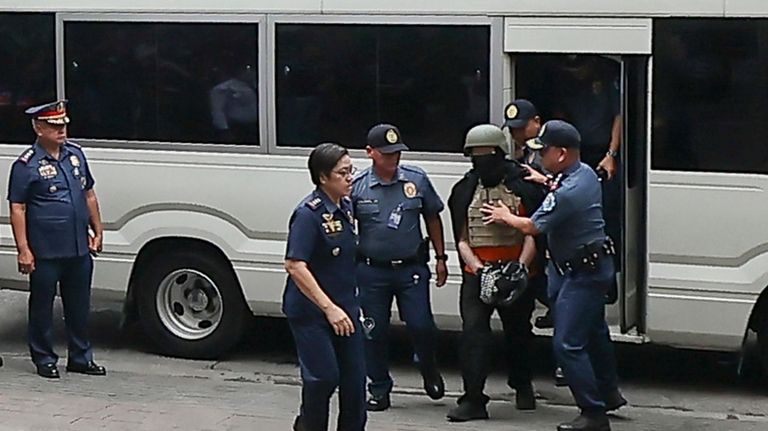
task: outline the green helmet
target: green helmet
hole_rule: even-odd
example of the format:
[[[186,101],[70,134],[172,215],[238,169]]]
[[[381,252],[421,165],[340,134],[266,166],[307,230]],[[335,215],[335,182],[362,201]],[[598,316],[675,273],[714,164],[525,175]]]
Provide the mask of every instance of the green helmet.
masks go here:
[[[471,149],[478,147],[497,147],[502,150],[505,154],[509,154],[509,145],[503,131],[498,127],[492,124],[483,124],[472,127],[468,132],[465,139],[464,150],[465,155],[470,155]]]

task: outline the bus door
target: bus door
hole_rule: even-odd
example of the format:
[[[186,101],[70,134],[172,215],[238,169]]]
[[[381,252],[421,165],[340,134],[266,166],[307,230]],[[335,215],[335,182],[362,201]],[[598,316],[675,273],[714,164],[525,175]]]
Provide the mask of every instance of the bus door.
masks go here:
[[[559,118],[572,122],[582,134],[582,160],[596,169],[610,161],[604,160],[611,141],[620,139],[620,151],[615,159],[617,170],[614,180],[604,180],[604,213],[607,233],[613,237],[617,245],[617,301],[607,309],[608,320],[614,334],[644,334],[644,295],[647,277],[646,212],[648,133],[648,99],[652,22],[647,19],[556,18],[514,18],[504,19],[504,102],[523,97],[534,102],[543,121]]]

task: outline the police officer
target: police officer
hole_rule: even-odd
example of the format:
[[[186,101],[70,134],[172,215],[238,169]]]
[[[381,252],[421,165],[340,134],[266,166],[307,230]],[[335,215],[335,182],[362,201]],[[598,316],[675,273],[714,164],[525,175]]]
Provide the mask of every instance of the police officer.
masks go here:
[[[510,103],[505,107],[503,128],[507,130],[511,139],[512,150],[514,159],[523,164],[530,166],[541,172],[540,157],[538,151],[540,147],[535,141],[541,127],[541,119],[534,104],[528,100],[524,99],[516,99]]]
[[[530,167],[539,172],[543,171],[541,164],[541,157],[539,151],[542,147],[536,142],[541,126],[541,119],[534,104],[527,99],[516,99],[507,105],[504,112],[504,120],[503,127],[508,131],[514,151],[514,159],[522,164]],[[530,287],[533,291],[538,301],[548,306],[548,300],[546,292],[546,276],[542,270],[529,279]],[[548,308],[546,315],[536,317],[535,326],[539,328],[552,328],[551,312]],[[537,238],[537,247],[538,259],[543,263],[545,244],[542,238]]]
[[[534,305],[534,293],[529,290],[511,304],[502,304],[482,298],[480,274],[491,263],[520,262],[524,268],[533,268],[533,272],[541,272],[542,268],[535,268],[536,245],[533,237],[505,227],[483,224],[481,209],[484,202],[499,200],[508,204],[519,214],[532,214],[543,200],[545,189],[541,186],[525,181],[527,170],[517,162],[505,160],[509,149],[503,131],[493,124],[474,126],[467,134],[464,149],[466,155],[471,156],[473,167],[452,189],[448,204],[450,210],[454,237],[457,244],[463,270],[460,298],[460,309],[462,320],[461,353],[461,367],[465,393],[447,416],[450,421],[460,422],[488,418],[486,407],[489,398],[483,393],[493,354],[493,343],[490,322],[493,311],[498,312],[503,324],[509,371],[508,383],[516,392],[516,407],[521,410],[535,410],[535,399],[531,379],[531,368],[529,358],[530,342],[533,338],[530,321]]]
[[[40,376],[48,378],[60,378],[57,366],[58,356],[53,352],[52,337],[52,310],[57,284],[60,290],[69,340],[67,371],[92,375],[105,375],[107,370],[93,361],[92,349],[87,333],[93,263],[91,255],[101,251],[103,232],[97,197],[93,189],[94,180],[82,148],[67,139],[67,124],[66,101],[63,100],[30,108],[26,112],[31,118],[37,141],[14,162],[11,169],[8,198],[11,210],[11,223],[18,252],[18,268],[21,273],[30,275],[30,287],[28,326],[28,341],[32,359]]]
[[[546,234],[550,256],[548,268],[549,294],[555,317],[553,342],[556,359],[563,368],[569,386],[581,413],[574,421],[558,425],[558,431],[607,431],[611,428],[605,412],[624,406],[626,401],[618,390],[615,360],[604,312],[604,297],[615,275],[612,256],[614,252],[612,244],[605,234],[601,205],[601,188],[596,173],[580,160],[580,135],[573,125],[560,120],[546,122],[537,138],[541,146],[543,167],[557,176],[550,184],[550,191],[542,205],[530,219],[516,215],[505,205],[486,205],[483,209],[485,223],[499,223],[508,225],[530,235]]]
[[[290,218],[285,267],[289,275],[283,295],[283,309],[293,335],[301,369],[302,384],[302,400],[299,414],[293,428],[297,431],[328,430],[330,399],[338,386],[339,392],[339,405],[338,430],[359,431],[364,429],[366,424],[364,350],[355,276],[355,261],[357,240],[349,197],[354,169],[346,149],[334,143],[323,143],[310,153],[308,164],[312,182],[318,187],[300,202]]]
[[[401,152],[409,149],[403,142],[399,129],[391,124],[380,124],[371,128],[367,137],[367,153],[373,164],[354,179],[352,198],[360,232],[358,275],[363,311],[367,317],[373,319],[375,326],[366,342],[366,363],[370,396],[366,406],[372,411],[382,411],[390,407],[390,395],[393,385],[388,362],[388,334],[393,297],[397,299],[400,318],[404,321],[413,341],[416,361],[423,378],[424,389],[431,399],[441,399],[444,394],[444,382],[436,366],[435,353],[436,328],[431,310],[429,285],[431,274],[427,265],[428,249],[422,238],[420,218],[424,218],[429,236],[436,252],[437,287],[444,286],[447,274],[442,222],[439,214],[443,209],[443,204],[425,172],[418,167],[399,164]]]

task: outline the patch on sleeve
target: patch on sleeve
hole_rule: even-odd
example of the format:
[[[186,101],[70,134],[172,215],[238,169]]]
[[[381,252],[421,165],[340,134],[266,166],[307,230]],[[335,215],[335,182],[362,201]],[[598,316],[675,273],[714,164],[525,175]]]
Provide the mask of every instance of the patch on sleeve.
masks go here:
[[[31,148],[22,153],[21,156],[17,159],[21,162],[27,164],[31,158],[34,154],[35,153],[34,148]]]
[[[306,203],[306,206],[313,210],[315,210],[319,207],[322,202],[322,200],[320,197],[316,197]]]
[[[541,206],[541,211],[544,212],[550,212],[555,208],[556,202],[555,194],[551,192],[549,193],[548,193],[543,202]]]

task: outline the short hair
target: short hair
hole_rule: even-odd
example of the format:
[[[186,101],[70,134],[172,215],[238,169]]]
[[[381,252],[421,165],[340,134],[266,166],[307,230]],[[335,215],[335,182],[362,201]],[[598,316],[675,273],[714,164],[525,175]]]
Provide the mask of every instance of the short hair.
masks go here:
[[[309,156],[308,165],[312,182],[317,186],[321,185],[320,178],[323,175],[330,177],[331,172],[341,158],[349,154],[348,150],[339,144],[333,143],[322,143],[313,149]]]

